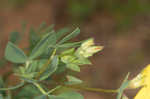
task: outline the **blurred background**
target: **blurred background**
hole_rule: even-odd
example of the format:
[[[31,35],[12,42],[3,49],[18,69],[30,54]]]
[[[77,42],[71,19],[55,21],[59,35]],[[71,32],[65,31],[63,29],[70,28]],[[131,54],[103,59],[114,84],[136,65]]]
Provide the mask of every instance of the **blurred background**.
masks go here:
[[[27,28],[32,26],[36,28],[43,22],[46,22],[48,25],[55,24],[55,29],[59,29],[65,27],[80,27],[81,33],[76,40],[82,40],[91,37],[95,38],[96,44],[105,46],[104,50],[97,54],[91,58],[93,65],[91,66],[86,66],[82,68],[82,72],[79,74],[80,78],[84,80],[90,87],[102,88],[111,89],[115,89],[119,87],[127,73],[131,71],[130,79],[140,72],[141,69],[150,63],[150,27],[150,0],[0,0],[0,58],[2,59],[4,55],[4,50],[11,32],[16,30],[20,30],[22,22],[27,22]],[[89,92],[83,91],[85,99],[115,99],[116,94],[109,94],[93,92]],[[19,43],[19,47],[23,48],[28,46],[28,31],[26,31],[24,36],[22,42]],[[11,72],[11,64],[6,66],[0,66],[0,75],[3,75],[7,72]],[[131,99],[136,95],[137,90],[130,90],[125,93]],[[9,78],[14,81],[16,80],[12,77]],[[4,64],[1,61],[0,64]]]

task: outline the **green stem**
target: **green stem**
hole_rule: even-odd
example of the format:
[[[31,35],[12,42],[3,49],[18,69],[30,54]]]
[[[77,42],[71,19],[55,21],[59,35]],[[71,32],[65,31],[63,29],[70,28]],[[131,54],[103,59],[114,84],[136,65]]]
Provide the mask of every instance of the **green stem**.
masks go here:
[[[62,87],[60,84],[59,86],[58,86],[51,90],[46,93],[49,94]]]
[[[36,79],[40,79],[39,78],[43,72],[47,69],[48,65],[52,62],[51,61],[53,58],[56,52],[56,50],[55,48],[52,54],[48,60],[46,64],[44,64],[39,72],[36,77]]]
[[[90,91],[100,92],[109,93],[117,93],[118,91],[118,89],[114,90],[108,89],[94,88],[83,87],[77,86],[66,86],[64,87],[69,87],[75,89],[83,90]]]
[[[13,90],[18,88],[24,85],[24,81],[19,84],[18,85],[7,88],[0,88],[0,91]]]
[[[37,83],[33,83],[41,92],[42,94],[47,95],[47,92]]]

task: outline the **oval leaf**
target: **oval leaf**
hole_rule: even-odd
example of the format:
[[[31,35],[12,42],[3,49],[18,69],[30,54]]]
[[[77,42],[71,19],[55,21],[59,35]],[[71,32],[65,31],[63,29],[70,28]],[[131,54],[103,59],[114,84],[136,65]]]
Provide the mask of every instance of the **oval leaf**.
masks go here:
[[[9,41],[5,50],[5,58],[10,61],[16,63],[25,63],[27,61],[27,57],[22,50],[12,43],[10,42]]]
[[[67,78],[68,82],[65,82],[65,84],[70,85],[81,84],[82,82],[83,81],[73,76],[69,75],[67,75]]]

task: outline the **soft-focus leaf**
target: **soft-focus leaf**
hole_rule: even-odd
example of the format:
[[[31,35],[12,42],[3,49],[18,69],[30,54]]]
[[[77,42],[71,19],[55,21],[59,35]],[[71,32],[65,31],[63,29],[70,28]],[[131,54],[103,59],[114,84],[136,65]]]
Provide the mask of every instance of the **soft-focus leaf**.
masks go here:
[[[34,48],[31,53],[29,58],[32,59],[33,59],[39,56],[45,51],[47,50],[45,49],[47,49],[49,45],[57,43],[56,42],[56,36],[54,32],[52,32],[48,34],[42,38]]]
[[[15,94],[14,99],[25,99],[23,98],[27,99],[31,99],[35,96],[37,96],[41,94],[42,93],[38,90],[37,89],[35,86],[31,85],[28,85],[24,87],[21,89],[23,90],[19,90],[21,91],[17,94]]]
[[[34,97],[34,99],[47,99],[47,96],[43,95],[39,96]]]
[[[10,61],[16,63],[23,63],[27,61],[27,57],[22,50],[17,47],[17,46],[10,42],[7,44],[7,46],[5,50],[5,58]]]
[[[84,99],[84,97],[79,93],[72,91],[67,91],[69,92],[65,92],[60,94],[56,96],[52,95],[48,95],[49,97],[49,99]]]
[[[80,84],[83,83],[81,82],[83,81],[73,76],[69,75],[67,76],[68,82],[64,83],[68,85]]]
[[[67,68],[68,68],[74,71],[79,72],[80,72],[80,67],[78,65],[74,64],[67,64]]]
[[[69,29],[68,28],[64,28],[62,29],[61,29],[58,31],[56,35],[57,39],[59,39],[65,35],[65,34],[69,32]]]
[[[51,64],[50,63],[47,69],[41,76],[40,80],[43,80],[47,78],[51,75],[56,71],[58,67],[58,63],[59,61],[58,56],[54,56],[54,57]]]
[[[37,31],[38,33],[42,31],[42,30],[46,28],[46,22],[42,22],[39,27]]]
[[[57,96],[52,95],[48,95],[49,99],[65,99],[65,98]]]
[[[58,44],[61,44],[75,37],[80,33],[80,29],[78,28],[76,28],[73,32],[69,34],[61,40]]]
[[[77,42],[69,43],[65,43],[61,45],[58,45],[59,48],[67,48],[74,47],[72,48],[79,47],[81,45],[82,41],[81,42]]]
[[[91,65],[93,63],[89,62],[91,61],[87,59],[89,58],[80,58],[78,59],[73,61],[74,64],[83,65],[87,64]]]
[[[62,97],[62,99],[84,99],[84,97],[79,93],[72,91],[68,91],[70,92],[65,92],[57,96]]]
[[[72,55],[74,53],[75,49],[74,48],[70,48],[72,49],[69,49],[61,53],[61,56],[68,55]]]
[[[30,48],[32,49],[37,43],[40,39],[40,37],[34,29],[35,28],[30,28],[29,35],[29,40]]]
[[[53,31],[54,25],[55,24],[53,24],[49,26],[41,33],[48,33]]]
[[[19,32],[11,32],[9,40],[10,40],[10,42],[14,43],[18,43],[19,39],[20,41],[20,36]]]

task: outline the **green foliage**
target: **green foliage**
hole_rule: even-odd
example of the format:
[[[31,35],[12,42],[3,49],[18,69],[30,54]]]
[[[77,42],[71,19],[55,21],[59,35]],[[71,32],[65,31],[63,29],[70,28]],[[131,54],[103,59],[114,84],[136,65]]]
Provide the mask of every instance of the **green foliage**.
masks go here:
[[[49,45],[53,45],[56,41],[56,34],[55,36],[54,32],[52,32],[46,35],[46,36],[42,38],[34,48],[31,53],[29,59],[31,59],[31,60],[41,55],[45,50],[45,48],[46,50]]]
[[[81,71],[81,65],[90,65],[91,63],[88,58],[97,52],[102,50],[104,48],[101,46],[95,46],[93,38],[87,40],[75,42],[68,41],[75,37],[80,33],[80,29],[76,28],[72,33],[66,34],[70,31],[67,28],[61,29],[56,32],[53,29],[53,25],[47,27],[44,22],[37,30],[32,27],[29,31],[30,35],[29,36],[29,47],[24,49],[25,52],[16,45],[20,41],[22,37],[16,38],[15,36],[19,35],[19,32],[12,32],[10,39],[6,47],[5,52],[5,59],[13,63],[14,73],[19,78],[19,82],[13,86],[9,86],[4,82],[8,79],[6,78],[3,80],[0,76],[0,99],[11,99],[11,97],[15,99],[85,99],[82,95],[75,91],[73,89],[84,90],[94,91],[101,92],[99,91],[106,92],[114,92],[118,93],[117,99],[120,99],[124,90],[128,85],[128,75],[125,80],[121,86],[117,91],[115,90],[96,89],[83,86],[83,81],[75,76],[76,73]],[[26,32],[25,31],[25,25],[23,25],[23,29],[22,33]],[[0,62],[5,64],[6,61]],[[8,86],[7,89],[3,87]]]
[[[22,50],[17,47],[17,46],[10,42],[8,42],[5,52],[5,58],[10,61],[16,63],[25,63],[27,61],[27,57]]]

